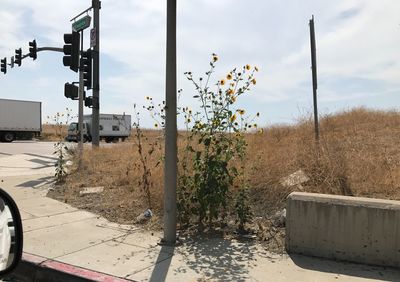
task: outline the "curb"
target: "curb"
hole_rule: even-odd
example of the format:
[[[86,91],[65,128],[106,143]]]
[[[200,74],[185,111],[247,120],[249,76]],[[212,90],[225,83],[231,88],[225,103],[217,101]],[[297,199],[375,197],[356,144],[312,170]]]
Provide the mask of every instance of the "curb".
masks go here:
[[[133,281],[106,274],[83,268],[60,262],[42,257],[26,253],[23,253],[22,259],[13,273],[9,275],[8,279],[16,279],[22,282],[87,282],[91,281],[108,282],[129,282]]]

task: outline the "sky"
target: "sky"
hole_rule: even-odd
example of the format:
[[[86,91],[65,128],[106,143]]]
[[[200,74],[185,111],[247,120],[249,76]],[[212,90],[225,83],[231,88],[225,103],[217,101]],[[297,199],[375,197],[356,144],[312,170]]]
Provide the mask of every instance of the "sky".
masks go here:
[[[204,76],[212,53],[218,54],[217,68],[212,77],[213,82],[225,77],[231,69],[248,64],[259,67],[259,71],[256,75],[257,83],[248,94],[241,96],[238,100],[238,108],[244,108],[250,114],[260,112],[259,125],[285,124],[296,122],[299,118],[310,115],[313,111],[309,29],[309,20],[314,14],[317,45],[318,82],[318,104],[320,116],[361,106],[375,109],[396,110],[400,104],[400,0],[337,0],[331,1],[299,0],[200,0],[178,1],[177,43],[178,88],[183,89],[178,105],[196,107],[197,103],[193,98],[194,89],[182,73],[192,71],[195,76]],[[151,96],[158,103],[165,99],[165,86],[166,0],[103,0],[100,15],[100,89],[101,113],[133,114],[133,104],[146,105],[146,96]],[[71,31],[70,19],[91,5],[91,0],[43,0],[39,1],[17,0],[1,0],[0,17],[0,58],[13,56],[15,49],[22,47],[23,54],[28,53],[28,42],[36,39],[38,47],[63,47],[63,34]],[[64,83],[78,80],[78,75],[62,64],[63,53],[51,52],[39,52],[37,60],[24,59],[21,67],[8,68],[6,76],[0,73],[0,98],[41,101],[44,121],[48,115],[63,112],[66,107],[72,108],[77,114],[78,102],[64,98]],[[151,127],[153,122],[146,112],[142,112],[142,126]],[[89,28],[84,35],[85,49],[89,44]],[[85,114],[91,114],[91,109],[85,108]]]

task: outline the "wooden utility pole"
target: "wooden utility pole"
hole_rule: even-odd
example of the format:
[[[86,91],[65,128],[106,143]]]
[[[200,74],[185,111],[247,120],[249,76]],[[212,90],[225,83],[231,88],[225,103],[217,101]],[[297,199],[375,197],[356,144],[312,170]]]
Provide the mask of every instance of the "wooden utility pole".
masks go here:
[[[176,0],[167,0],[167,13],[166,58],[166,106],[165,110],[166,116],[165,123],[165,151],[164,174],[164,236],[162,241],[164,244],[171,245],[175,244],[176,238],[176,197],[177,175],[177,93],[176,70]]]
[[[317,73],[316,52],[316,42],[315,37],[314,20],[314,16],[312,16],[312,20],[311,18],[309,22],[310,30],[310,38],[311,52],[312,74],[313,94],[314,114],[315,132],[315,136],[316,142],[319,142],[319,123],[318,118],[317,97]]]

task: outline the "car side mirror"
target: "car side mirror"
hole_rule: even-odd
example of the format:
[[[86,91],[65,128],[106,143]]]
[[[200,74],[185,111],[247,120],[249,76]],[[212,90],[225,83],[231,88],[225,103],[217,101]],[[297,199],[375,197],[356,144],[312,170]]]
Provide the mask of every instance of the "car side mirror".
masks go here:
[[[9,273],[12,272],[21,260],[23,247],[23,233],[21,215],[15,202],[9,194],[0,188],[0,278]]]

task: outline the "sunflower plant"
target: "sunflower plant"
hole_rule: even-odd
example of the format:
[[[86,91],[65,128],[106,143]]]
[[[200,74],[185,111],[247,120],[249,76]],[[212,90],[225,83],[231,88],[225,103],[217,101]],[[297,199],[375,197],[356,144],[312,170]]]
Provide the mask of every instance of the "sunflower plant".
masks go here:
[[[56,133],[58,140],[54,145],[54,150],[53,154],[57,156],[57,160],[55,164],[55,178],[57,183],[63,183],[67,174],[66,165],[66,158],[69,152],[70,152],[69,148],[65,145],[64,140],[62,134],[62,127],[68,125],[71,119],[73,119],[75,116],[72,115],[72,110],[66,107],[65,113],[58,112],[52,116],[47,116],[47,119],[51,121],[55,126]]]
[[[246,199],[245,178],[243,174],[244,162],[247,144],[243,135],[247,130],[258,127],[253,120],[259,116],[258,112],[252,120],[246,115],[246,111],[235,107],[238,98],[248,92],[252,86],[256,84],[255,73],[258,69],[249,65],[233,69],[212,85],[211,78],[218,60],[217,54],[213,54],[210,64],[210,68],[204,77],[195,78],[191,72],[184,72],[185,76],[194,85],[195,93],[192,97],[200,103],[198,112],[187,108],[181,108],[180,112],[184,119],[187,131],[184,152],[180,159],[180,173],[178,185],[178,210],[181,224],[189,224],[195,217],[199,226],[210,225],[216,220],[223,220],[230,211],[232,201],[236,209],[238,221],[241,227],[250,219],[251,212]],[[239,200],[232,199],[234,185],[239,188],[238,192]]]

